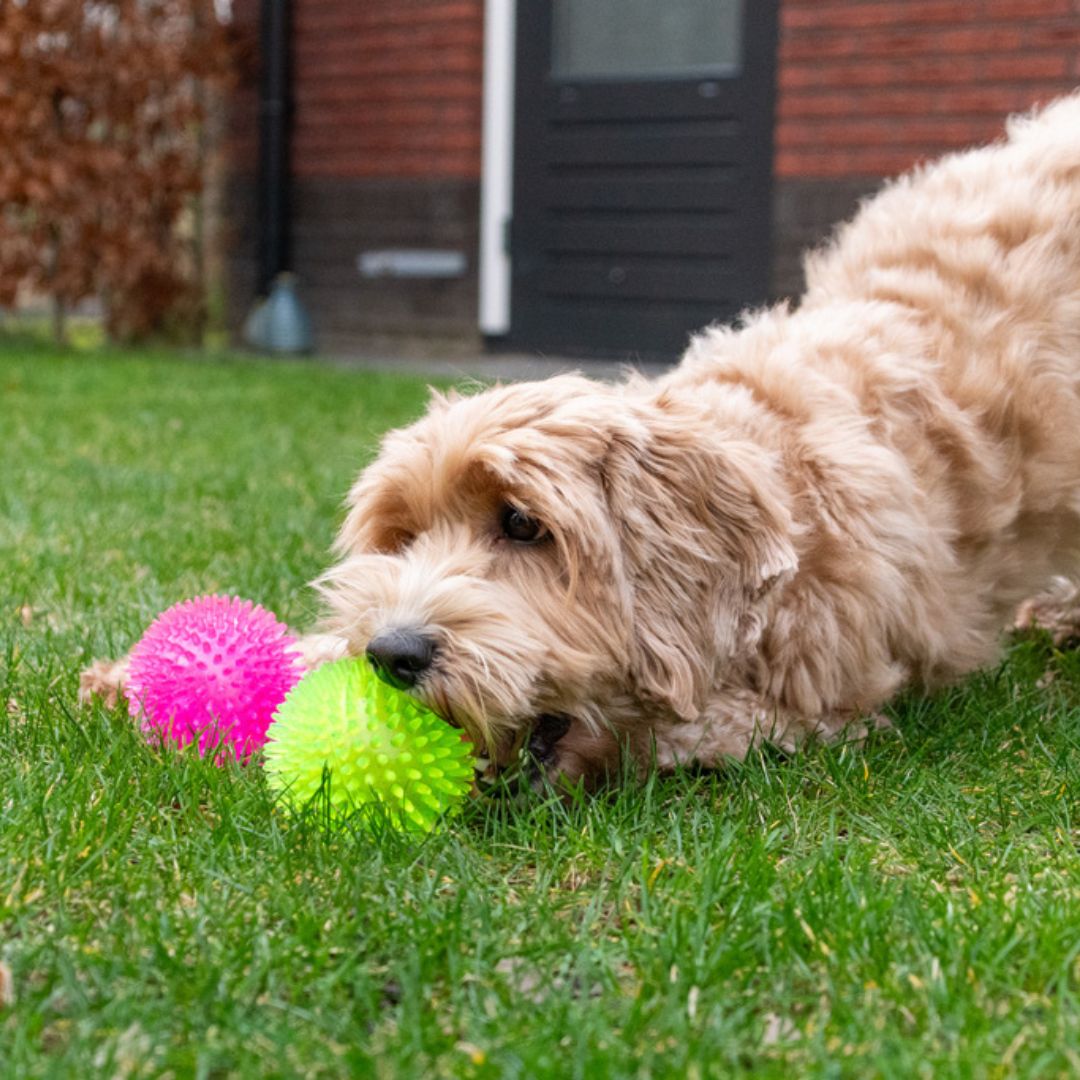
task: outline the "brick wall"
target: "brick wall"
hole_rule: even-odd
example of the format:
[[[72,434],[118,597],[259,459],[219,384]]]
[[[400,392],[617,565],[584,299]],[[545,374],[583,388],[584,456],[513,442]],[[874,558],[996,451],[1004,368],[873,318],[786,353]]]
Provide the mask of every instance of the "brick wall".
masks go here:
[[[371,334],[474,335],[482,88],[483,0],[294,0],[293,230],[295,259],[325,345]],[[782,0],[776,132],[773,294],[791,295],[801,290],[800,252],[819,239],[883,178],[951,149],[999,135],[1003,116],[1080,84],[1080,0]],[[238,35],[245,44],[230,143],[233,172],[229,246],[234,255],[230,299],[234,323],[250,304],[253,275],[258,0],[233,0]],[[446,283],[359,279],[355,257],[363,250],[384,247],[444,247],[465,251],[470,264],[466,278]]]
[[[781,0],[774,200],[773,295],[796,296],[802,289],[801,252],[817,243],[885,178],[953,149],[983,142],[1001,135],[1003,117],[1080,85],[1080,0]]]
[[[776,167],[777,178],[868,178],[896,174],[915,162],[961,146],[982,142],[999,134],[1003,115],[1052,97],[1080,83],[1080,2],[1076,0],[782,0]]]
[[[295,173],[301,177],[478,178],[480,166],[483,24],[483,0],[294,0],[295,125],[293,147]]]
[[[384,349],[402,338],[460,340],[476,336],[483,33],[483,0],[293,0],[293,71],[291,236],[293,265],[323,350]],[[250,306],[254,277],[254,188],[257,73],[245,70],[234,97],[234,260],[230,295],[231,321],[236,327]],[[368,250],[434,248],[463,252],[468,263],[464,276],[451,279],[364,278],[358,269],[357,258]],[[257,46],[258,0],[234,0],[234,13],[240,38]]]
[[[1002,116],[1080,85],[1080,0],[782,0],[776,152],[776,176],[859,179],[893,175],[919,160],[999,134]],[[430,176],[476,179],[479,175],[483,17],[482,0],[294,0],[295,125],[294,152],[296,175],[400,178]],[[251,78],[243,80],[235,139],[242,158],[252,159],[255,133]],[[258,0],[234,0],[237,25],[252,49]]]

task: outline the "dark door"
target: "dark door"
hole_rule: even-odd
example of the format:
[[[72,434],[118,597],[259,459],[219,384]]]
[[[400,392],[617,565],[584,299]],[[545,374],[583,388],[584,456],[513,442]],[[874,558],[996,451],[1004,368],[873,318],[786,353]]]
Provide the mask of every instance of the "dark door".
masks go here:
[[[730,317],[767,296],[777,0],[518,0],[510,342],[524,349],[583,355],[661,357],[678,355],[692,330]]]

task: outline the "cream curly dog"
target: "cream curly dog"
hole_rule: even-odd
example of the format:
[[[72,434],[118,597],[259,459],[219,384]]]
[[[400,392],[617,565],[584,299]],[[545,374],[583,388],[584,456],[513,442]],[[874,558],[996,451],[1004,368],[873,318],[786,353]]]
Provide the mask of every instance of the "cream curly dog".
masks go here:
[[[795,311],[783,306],[750,316],[740,329],[711,328],[693,340],[680,366],[658,381],[603,385],[575,376],[493,389],[470,397],[436,395],[425,418],[386,437],[380,455],[354,485],[336,549],[340,561],[317,583],[328,604],[327,635],[309,640],[312,657],[366,653],[387,680],[405,686],[506,762],[527,739],[548,771],[591,783],[615,765],[623,748],[641,764],[715,763],[763,738],[788,746],[857,725],[908,683],[933,686],[993,662],[1019,603],[1056,583],[1058,594],[1023,609],[1070,634],[1080,607],[1069,581],[1080,577],[1080,94],[1010,125],[1007,141],[942,160],[887,187],[807,263],[808,293]],[[116,690],[123,664],[87,672],[86,689]]]

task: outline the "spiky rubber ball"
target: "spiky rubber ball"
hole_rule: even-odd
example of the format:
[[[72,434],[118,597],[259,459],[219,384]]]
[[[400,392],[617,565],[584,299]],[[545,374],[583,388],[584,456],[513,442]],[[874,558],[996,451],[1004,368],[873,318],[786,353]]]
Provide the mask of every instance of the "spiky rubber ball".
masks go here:
[[[272,788],[297,806],[316,805],[336,824],[363,807],[380,806],[392,823],[412,832],[429,832],[443,814],[457,807],[471,789],[474,774],[472,746],[460,733],[414,699],[382,683],[364,660],[346,659],[324,665],[308,674],[284,699],[271,724],[264,753],[264,765]]]
[[[303,675],[303,664],[288,629],[269,612],[251,601],[228,596],[210,595],[179,603],[157,617],[132,651],[125,692],[131,716],[139,719],[147,736],[184,746],[196,741],[201,755],[213,750],[232,751],[237,758],[245,758],[262,746],[275,709]]]

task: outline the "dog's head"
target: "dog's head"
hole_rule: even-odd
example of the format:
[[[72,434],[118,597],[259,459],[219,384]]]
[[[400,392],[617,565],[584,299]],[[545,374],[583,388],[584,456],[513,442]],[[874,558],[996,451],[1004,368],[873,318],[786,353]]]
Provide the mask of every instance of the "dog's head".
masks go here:
[[[760,601],[772,584],[795,568],[790,518],[772,459],[752,442],[721,431],[696,403],[682,404],[638,385],[604,386],[574,375],[491,390],[469,397],[436,394],[424,419],[385,438],[378,459],[361,475],[349,495],[347,515],[336,544],[340,562],[321,579],[333,629],[348,641],[351,654],[367,654],[383,675],[466,729],[474,740],[502,758],[544,716],[559,715],[602,724],[608,707],[646,722],[652,713],[693,717],[722,664],[758,634]]]

